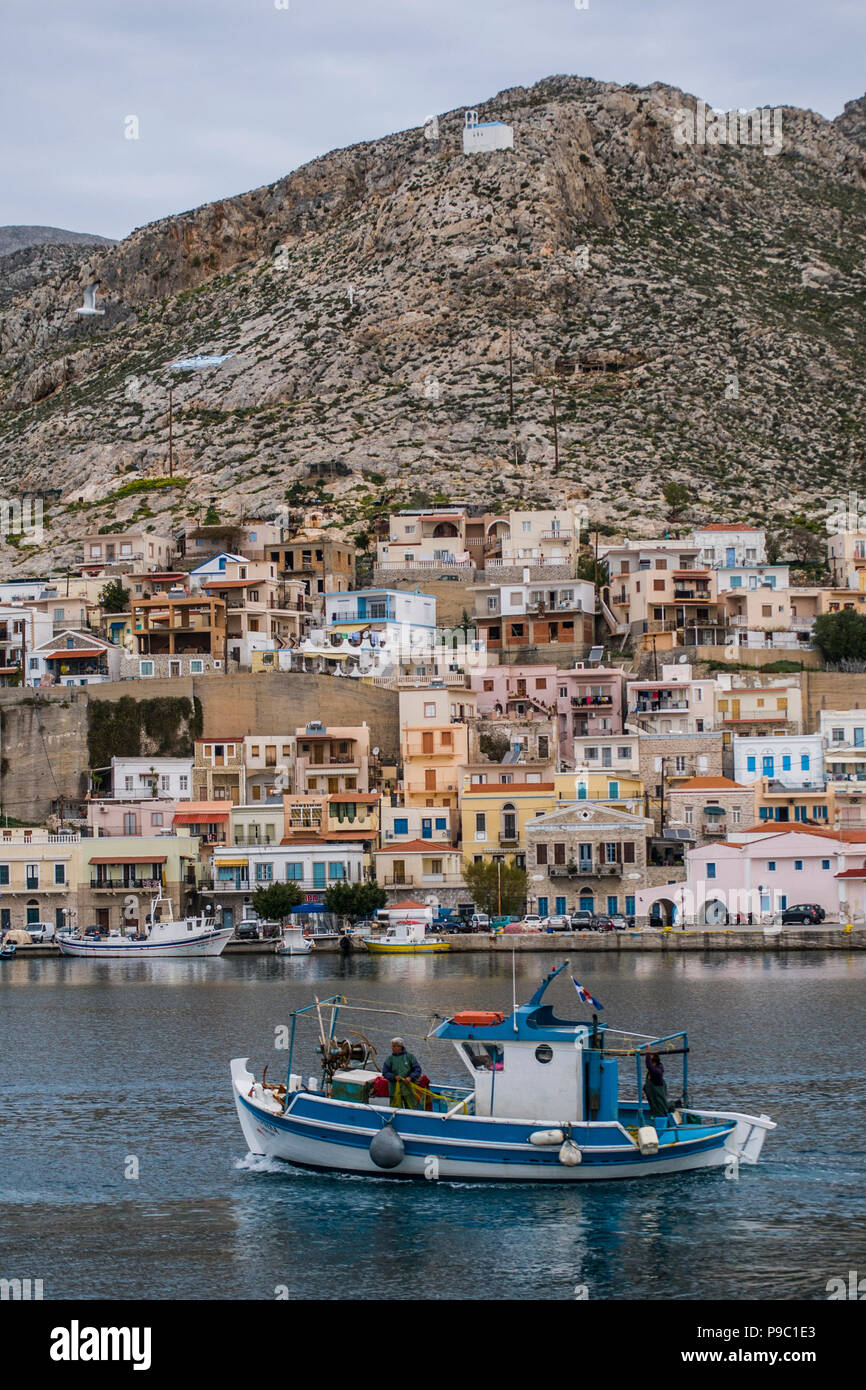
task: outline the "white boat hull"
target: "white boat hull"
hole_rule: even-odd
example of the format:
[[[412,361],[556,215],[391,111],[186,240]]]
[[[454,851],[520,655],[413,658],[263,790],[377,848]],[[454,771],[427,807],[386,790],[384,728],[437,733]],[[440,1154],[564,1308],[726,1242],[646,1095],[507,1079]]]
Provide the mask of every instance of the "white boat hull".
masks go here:
[[[666,1175],[728,1164],[732,1155],[719,1136],[709,1148],[706,1140],[661,1147],[657,1155],[645,1155],[620,1143],[622,1162],[612,1150],[601,1162],[601,1149],[583,1149],[585,1160],[570,1167],[558,1161],[555,1149],[540,1162],[528,1134],[548,1122],[487,1119],[482,1124],[489,1137],[479,1140],[477,1116],[420,1115],[427,1131],[423,1136],[414,1131],[420,1112],[399,1111],[348,1102],[327,1102],[328,1117],[283,1115],[279,1104],[255,1100],[255,1083],[244,1058],[232,1061],[233,1092],[243,1134],[250,1152],[306,1168],[363,1176],[491,1182],[586,1182]],[[386,1120],[393,1118],[397,1129],[418,1152],[407,1151],[397,1167],[383,1171],[371,1158],[367,1148]],[[355,1137],[356,1143],[341,1142],[340,1130]],[[436,1152],[445,1147],[451,1154]],[[464,1150],[455,1157],[453,1149]]]
[[[107,959],[117,960],[215,956],[221,955],[232,934],[232,928],[223,928],[172,942],[160,941],[152,943],[120,938],[112,939],[58,939],[57,943],[63,955],[102,960]]]

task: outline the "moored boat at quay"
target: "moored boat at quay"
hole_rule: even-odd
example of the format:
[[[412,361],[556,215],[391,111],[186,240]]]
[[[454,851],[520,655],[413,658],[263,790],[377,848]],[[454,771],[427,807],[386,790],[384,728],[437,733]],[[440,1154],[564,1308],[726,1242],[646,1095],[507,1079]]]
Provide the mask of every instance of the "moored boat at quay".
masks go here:
[[[382,935],[367,937],[364,941],[364,946],[369,953],[376,955],[411,954],[434,954],[450,951],[450,944],[441,937],[427,934],[425,921],[406,920],[394,921]]]
[[[766,1135],[776,1126],[769,1116],[692,1106],[688,1098],[688,1037],[682,1032],[659,1039],[610,1028],[593,1017],[591,1023],[561,1019],[542,998],[568,962],[547,976],[528,1002],[509,1013],[463,1011],[441,1022],[428,1036],[452,1042],[472,1085],[431,1082],[425,1087],[400,1078],[386,1087],[371,1060],[371,1047],[336,1037],[338,1013],[349,1002],[339,995],[294,1012],[286,1083],[257,1081],[243,1057],[231,1061],[233,1093],[242,1130],[251,1154],[280,1159],[295,1166],[355,1175],[455,1179],[477,1182],[562,1182],[658,1176],[708,1167],[757,1163]],[[292,1068],[296,1019],[314,1008],[319,1012],[322,1075],[305,1085]],[[655,1055],[682,1059],[682,1098],[669,1107],[658,1087],[642,1086],[644,1064],[651,1076]],[[635,1067],[636,1098],[621,1095],[620,1063]],[[330,1031],[325,1034],[322,1009],[330,1007]],[[580,998],[594,1002],[575,982]]]
[[[95,959],[146,959],[170,957],[213,957],[221,954],[232,935],[232,928],[216,928],[215,919],[205,914],[174,919],[170,901],[164,899],[161,893],[151,901],[151,909],[143,931],[128,935],[116,931],[102,935],[74,934],[58,934],[57,943],[63,955]]]

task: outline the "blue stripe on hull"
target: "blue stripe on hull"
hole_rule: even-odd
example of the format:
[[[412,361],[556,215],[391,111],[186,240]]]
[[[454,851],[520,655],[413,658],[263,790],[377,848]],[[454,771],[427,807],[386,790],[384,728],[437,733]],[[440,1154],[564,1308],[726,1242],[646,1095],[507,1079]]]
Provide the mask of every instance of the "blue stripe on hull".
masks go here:
[[[431,1156],[459,1164],[508,1166],[562,1172],[558,1157],[559,1146],[540,1148],[530,1145],[527,1137],[541,1126],[540,1122],[517,1122],[466,1118],[444,1122],[441,1116],[406,1111],[396,1112],[320,1100],[298,1093],[286,1115],[265,1114],[241,1095],[237,1097],[261,1134],[283,1136],[365,1153],[385,1117],[392,1118],[405,1146],[406,1157],[422,1160]],[[627,1141],[615,1125],[591,1128],[575,1124],[573,1136],[583,1151],[583,1167],[617,1166],[647,1171],[676,1159],[688,1160],[721,1149],[733,1126],[713,1127],[677,1144],[661,1135],[658,1156],[647,1156]],[[350,1168],[343,1162],[333,1165],[341,1171],[370,1171]],[[388,1170],[387,1176],[415,1176]],[[579,1176],[573,1169],[569,1179],[563,1172],[563,1181]]]

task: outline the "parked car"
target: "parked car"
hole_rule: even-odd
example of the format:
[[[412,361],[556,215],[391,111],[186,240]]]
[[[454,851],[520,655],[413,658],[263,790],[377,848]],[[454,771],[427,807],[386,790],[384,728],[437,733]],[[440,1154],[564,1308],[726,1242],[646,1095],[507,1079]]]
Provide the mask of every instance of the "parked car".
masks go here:
[[[525,915],[522,920],[523,925],[528,928],[541,927],[543,923],[543,919],[540,915],[531,913]]]
[[[571,920],[569,916],[565,915],[552,915],[546,919],[545,924],[546,930],[551,931],[571,931]]]
[[[818,924],[825,919],[825,911],[816,905],[801,904],[788,907],[781,911],[780,920],[782,924],[798,923],[803,924]]]
[[[93,937],[100,937],[103,933],[103,928],[96,924],[91,924],[83,929],[83,935]],[[107,935],[107,928],[105,933]]]
[[[490,930],[490,918],[488,914],[480,913],[474,913],[470,920],[470,926],[472,931],[481,930]]]
[[[610,931],[614,930],[614,921],[612,917],[607,915],[594,915],[592,919],[591,929],[598,931]]]
[[[592,929],[593,914],[588,910],[577,910],[571,914],[571,926],[572,930],[588,930]]]
[[[618,914],[612,914],[610,919],[615,930],[628,930],[628,921],[625,916]]]
[[[239,940],[260,940],[261,932],[259,921],[246,920],[239,923],[235,929],[235,937]]]
[[[33,943],[41,943],[50,942],[55,940],[56,930],[53,924],[42,922],[27,923],[26,929]]]

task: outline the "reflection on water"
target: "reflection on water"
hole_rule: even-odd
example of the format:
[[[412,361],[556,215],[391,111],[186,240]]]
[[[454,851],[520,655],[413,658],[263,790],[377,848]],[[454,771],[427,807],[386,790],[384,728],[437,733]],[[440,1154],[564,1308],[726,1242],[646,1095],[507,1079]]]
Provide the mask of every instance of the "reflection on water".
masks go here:
[[[512,989],[511,956],[244,958],[103,963],[48,959],[6,963],[0,973],[0,1042],[6,1062],[6,1104],[0,1117],[0,1274],[43,1277],[47,1297],[271,1298],[282,1284],[293,1298],[420,1297],[567,1299],[583,1284],[592,1298],[824,1298],[827,1278],[866,1266],[862,1175],[866,1126],[862,994],[866,963],[858,954],[615,956],[581,955],[579,977],[603,1003],[607,1022],[651,1034],[689,1029],[692,1101],[768,1112],[780,1126],[767,1140],[762,1164],[727,1182],[719,1171],[637,1182],[554,1187],[403,1183],[310,1174],[247,1156],[230,1096],[227,1061],[238,1054],[282,1072],[287,1055],[274,1049],[275,1028],[300,1004],[341,991],[366,1010],[344,1020],[382,1046],[399,1030],[434,1077],[463,1079],[451,1045],[424,1039],[433,1016],[465,1007],[508,1008]],[[524,999],[560,958],[546,954],[514,957],[518,998]],[[563,1015],[582,1013],[569,984],[558,979],[550,995]],[[313,1024],[299,1029],[300,1070],[315,1071]],[[139,1159],[138,1180],[123,1177],[129,1154]]]

